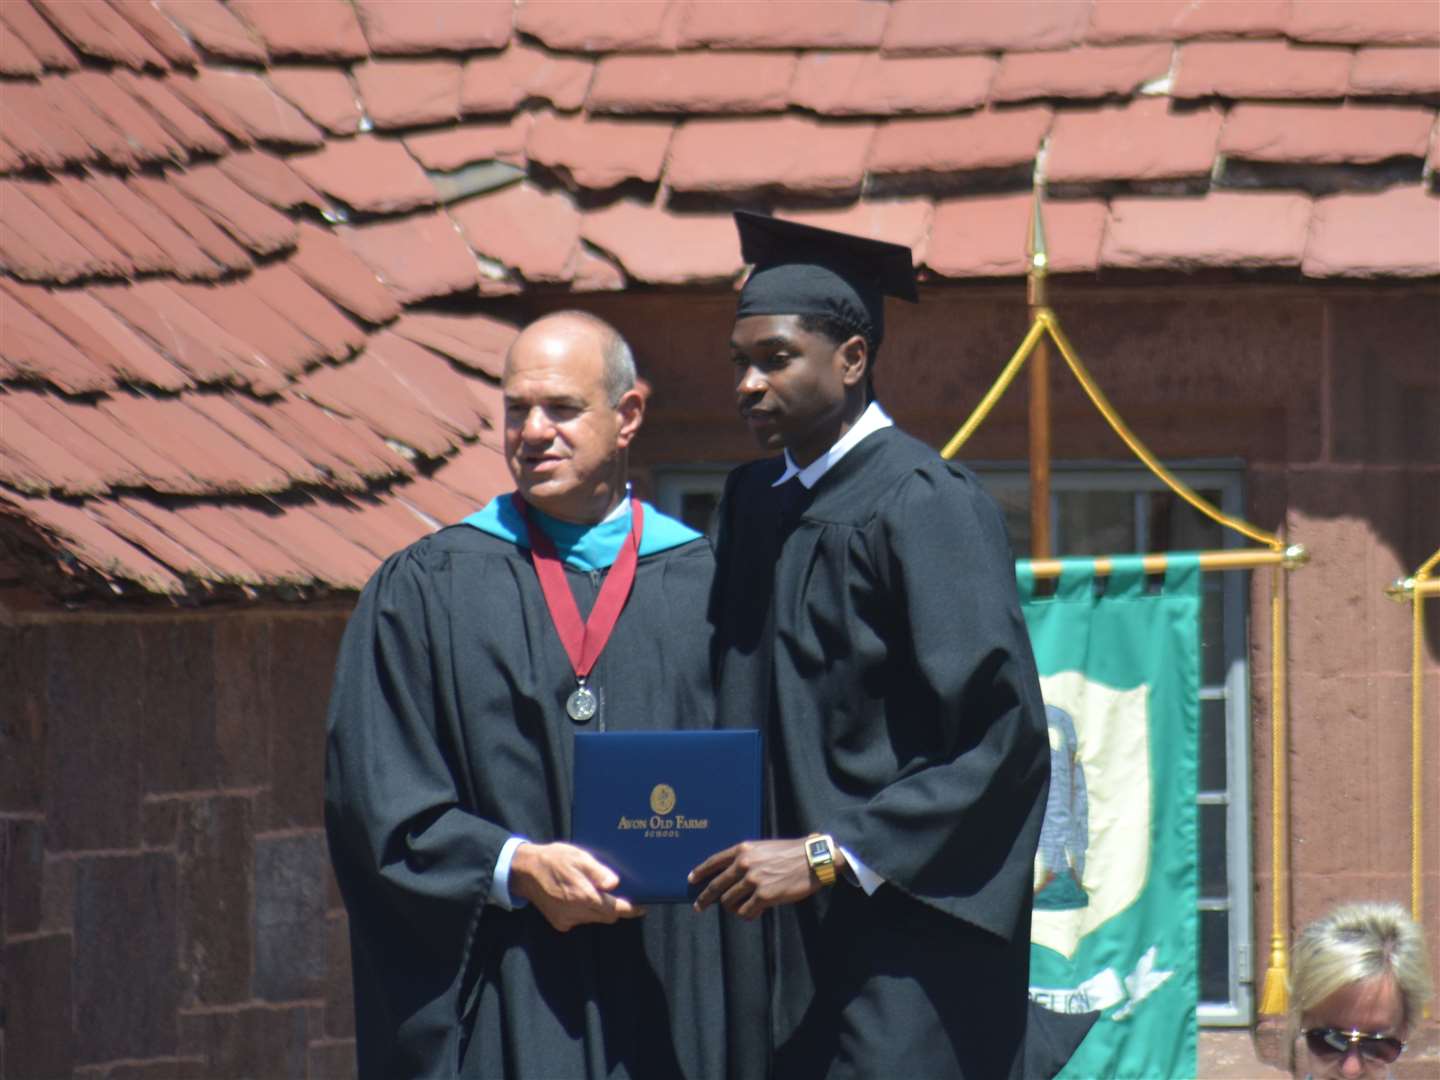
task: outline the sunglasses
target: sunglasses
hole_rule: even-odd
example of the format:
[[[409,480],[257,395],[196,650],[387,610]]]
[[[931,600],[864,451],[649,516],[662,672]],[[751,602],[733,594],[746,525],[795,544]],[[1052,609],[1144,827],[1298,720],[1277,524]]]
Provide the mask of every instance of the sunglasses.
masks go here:
[[[1320,1058],[1333,1058],[1346,1054],[1352,1046],[1357,1047],[1363,1057],[1388,1064],[1397,1060],[1405,1048],[1405,1042],[1390,1036],[1327,1027],[1304,1030],[1303,1034],[1310,1053]]]

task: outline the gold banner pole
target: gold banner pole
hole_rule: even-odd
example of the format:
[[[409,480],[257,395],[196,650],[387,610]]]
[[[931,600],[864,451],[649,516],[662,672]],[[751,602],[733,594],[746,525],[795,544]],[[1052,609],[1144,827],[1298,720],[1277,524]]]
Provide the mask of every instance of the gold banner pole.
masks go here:
[[[1049,360],[1048,344],[1043,334],[1036,342],[1030,361],[1029,408],[1030,497],[1031,554],[1037,560],[1048,559],[1052,552],[1050,525],[1051,427]],[[1043,184],[1036,183],[1027,246],[1029,261],[1027,287],[1028,313],[1032,324],[1048,304],[1047,291],[1048,258],[1042,214]]]
[[[1281,1016],[1288,1010],[1288,801],[1288,698],[1286,682],[1287,576],[1282,563],[1271,570],[1271,618],[1272,828],[1272,915],[1270,964],[1264,977],[1259,1008],[1260,1015]]]

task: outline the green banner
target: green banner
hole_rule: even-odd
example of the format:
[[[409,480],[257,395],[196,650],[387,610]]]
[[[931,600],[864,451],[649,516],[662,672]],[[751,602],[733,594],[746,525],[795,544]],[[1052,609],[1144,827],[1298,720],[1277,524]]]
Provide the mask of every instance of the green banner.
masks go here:
[[[1037,859],[1030,976],[1032,999],[1058,1012],[1104,1012],[1060,1077],[1076,1080],[1195,1077],[1196,1070],[1197,940],[1197,784],[1199,564],[1194,554],[1170,554],[1162,589],[1150,590],[1139,557],[1119,557],[1099,592],[1091,559],[1067,560],[1052,596],[1038,595],[1027,562],[1016,564],[1021,598],[1040,674],[1051,741],[1052,781]]]

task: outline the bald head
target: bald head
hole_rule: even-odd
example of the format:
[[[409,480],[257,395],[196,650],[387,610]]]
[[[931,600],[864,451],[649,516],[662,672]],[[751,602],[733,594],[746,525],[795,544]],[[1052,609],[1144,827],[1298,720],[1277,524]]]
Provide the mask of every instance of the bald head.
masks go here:
[[[531,505],[562,520],[591,523],[601,520],[625,495],[626,451],[643,418],[644,400],[635,387],[635,370],[629,347],[611,325],[586,312],[564,311],[541,318],[521,332],[508,350],[502,380],[505,408],[505,446],[507,463],[522,495]]]
[[[577,310],[563,310],[542,317],[529,325],[517,337],[507,352],[505,370],[508,375],[516,349],[527,350],[537,348],[546,350],[583,351],[594,350],[602,362],[601,378],[609,404],[617,405],[625,394],[635,388],[637,375],[632,349],[616,329],[604,320],[588,312]]]

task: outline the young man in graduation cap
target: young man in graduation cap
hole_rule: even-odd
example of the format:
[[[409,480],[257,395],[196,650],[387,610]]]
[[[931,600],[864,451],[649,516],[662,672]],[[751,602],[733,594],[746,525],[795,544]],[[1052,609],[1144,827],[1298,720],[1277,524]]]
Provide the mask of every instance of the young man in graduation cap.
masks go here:
[[[703,537],[628,495],[626,454],[644,416],[629,348],[614,330],[594,316],[570,311],[543,318],[521,333],[510,348],[503,377],[506,460],[518,490],[389,558],[365,588],[343,639],[329,716],[325,816],[334,867],[350,918],[359,1070],[362,1077],[707,1078],[724,1076],[724,1003],[719,979],[720,921],[670,904],[644,913],[615,892],[617,874],[568,842],[573,735],[586,730],[713,726],[707,627],[701,617],[713,577],[713,557]]]
[[[711,615],[717,626],[721,725],[762,725],[767,742],[771,835],[782,838],[739,845],[708,858],[691,877],[707,882],[696,905],[771,919],[770,1017],[775,1077],[1015,1077],[1052,1068],[1025,1063],[1032,868],[1046,799],[1049,753],[1045,715],[1000,513],[970,472],[895,427],[872,392],[886,296],[918,300],[908,249],[743,212],[736,214],[744,259],[755,266],[742,291],[730,343],[739,411],[761,447],[778,455],[741,467],[729,476],[722,504]]]

